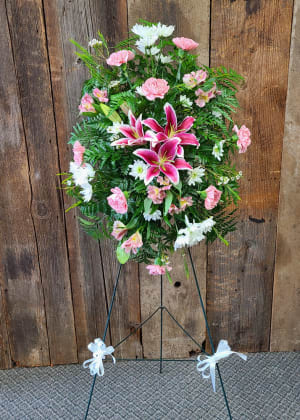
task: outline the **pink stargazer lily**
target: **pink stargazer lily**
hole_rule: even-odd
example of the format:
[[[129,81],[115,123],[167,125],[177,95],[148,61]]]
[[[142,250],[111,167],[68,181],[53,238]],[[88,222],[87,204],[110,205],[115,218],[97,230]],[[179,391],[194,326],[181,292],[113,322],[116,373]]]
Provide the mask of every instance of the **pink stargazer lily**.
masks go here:
[[[145,183],[146,185],[150,183],[154,177],[158,176],[161,172],[167,176],[173,184],[177,184],[179,181],[179,175],[178,170],[191,170],[192,168],[190,164],[183,159],[179,158],[175,159],[177,151],[177,148],[181,140],[174,138],[163,143],[157,152],[153,150],[145,149],[138,149],[132,153],[141,158],[150,165],[147,171],[145,179]]]
[[[155,140],[152,144],[157,152],[156,143],[165,142],[166,141],[175,138],[179,139],[179,143],[177,148],[177,152],[178,156],[183,157],[184,153],[182,146],[187,145],[192,145],[199,146],[199,142],[194,134],[190,133],[187,133],[191,128],[195,120],[192,116],[187,116],[179,125],[177,122],[177,117],[174,108],[167,102],[164,107],[165,113],[166,114],[167,124],[165,128],[161,127],[155,119],[149,118],[143,121],[143,124],[147,126],[156,133],[156,142],[155,144]]]
[[[142,123],[142,116],[141,114],[137,120],[130,110],[128,116],[130,125],[121,125],[118,130],[126,137],[112,142],[110,146],[133,146],[145,144],[147,141],[151,141],[155,140],[155,136],[153,132],[147,131],[144,135],[144,131]]]

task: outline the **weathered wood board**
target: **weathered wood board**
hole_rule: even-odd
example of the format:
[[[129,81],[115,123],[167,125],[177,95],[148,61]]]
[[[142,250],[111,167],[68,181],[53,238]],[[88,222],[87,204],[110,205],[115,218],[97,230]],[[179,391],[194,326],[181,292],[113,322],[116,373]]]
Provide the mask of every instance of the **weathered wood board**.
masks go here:
[[[60,172],[51,87],[51,83],[43,13],[43,5],[41,0],[21,1],[11,0],[6,2],[10,30],[20,97],[20,102],[26,140],[31,188],[31,213],[35,229],[36,243],[44,297],[49,345],[50,359],[52,364],[77,362],[77,353],[68,258],[66,242],[64,214],[62,198],[62,194],[59,188],[59,178],[55,176]]]
[[[16,365],[30,366],[50,364],[46,321],[38,251],[36,241],[36,228],[32,210],[32,187],[29,173],[27,143],[25,136],[21,111],[20,107],[18,85],[5,4],[1,1],[0,8],[0,45],[2,53],[0,87],[0,119],[0,163],[2,178],[0,185],[0,229],[1,233],[0,248],[0,283],[1,287],[0,316],[0,345],[1,367],[6,368]]]
[[[203,64],[208,64],[209,50],[209,0],[193,1],[185,1],[169,0],[162,2],[157,0],[146,3],[139,0],[128,0],[128,21],[130,29],[141,18],[154,22],[160,21],[165,24],[176,26],[176,35],[190,37],[199,43],[197,51]],[[205,340],[205,328],[193,277],[187,279],[184,272],[182,255],[178,252],[171,257],[173,286],[169,284],[168,280],[164,277],[164,303],[179,322],[201,343]],[[188,357],[197,350],[194,345],[172,321],[165,312],[164,317],[164,357]],[[144,265],[140,266],[140,275],[141,315],[143,321],[160,305],[160,278],[149,276],[148,272]],[[144,357],[153,358],[159,355],[160,317],[158,313],[143,329],[142,335],[143,351]],[[204,300],[205,300],[206,274],[206,246],[201,244],[193,250]],[[189,13],[193,9],[193,14]],[[185,310],[188,306],[189,311]]]
[[[244,174],[241,184],[241,198],[237,231],[228,237],[230,245],[227,249],[223,244],[216,243],[209,247],[208,260],[207,295],[207,310],[215,341],[224,338],[236,349],[251,351],[268,351],[269,346],[275,249],[282,142],[284,126],[284,114],[287,86],[291,21],[293,1],[274,0],[248,1],[213,0],[211,20],[211,46],[210,57],[212,66],[224,65],[233,68],[245,77],[245,83],[238,95],[242,109],[237,116],[238,122],[249,127],[252,133],[252,144],[245,156],[239,156],[238,167]]]
[[[299,223],[300,209],[300,115],[299,99],[300,95],[300,1],[296,0],[294,5],[293,24],[291,43],[289,75],[285,122],[285,131],[283,143],[281,176],[280,185],[279,210],[277,233],[275,270],[272,313],[270,351],[300,351],[300,250],[300,227]]]

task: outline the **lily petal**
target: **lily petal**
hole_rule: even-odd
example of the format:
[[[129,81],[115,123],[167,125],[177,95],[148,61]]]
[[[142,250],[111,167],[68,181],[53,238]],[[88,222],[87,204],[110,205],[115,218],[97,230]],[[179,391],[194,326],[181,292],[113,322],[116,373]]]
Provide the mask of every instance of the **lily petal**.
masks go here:
[[[158,176],[160,172],[160,169],[157,167],[152,166],[148,168],[146,173],[145,182],[146,185],[150,183],[154,177]]]
[[[193,124],[195,120],[195,118],[189,116],[185,118],[177,128],[177,131],[189,131]]]
[[[163,144],[160,148],[158,152],[158,157],[168,161],[173,161],[177,153],[177,147],[180,142],[180,140],[178,139],[174,139],[164,142]]]
[[[142,123],[142,115],[140,115],[140,117],[136,120],[136,124],[135,127],[137,132],[139,136],[139,137],[143,137],[144,135],[144,133]]]
[[[191,170],[193,169],[191,165],[183,159],[181,158],[177,158],[179,159],[175,159],[174,166],[179,170]]]
[[[194,134],[188,133],[176,133],[176,137],[180,138],[181,141],[180,142],[181,145],[194,145],[199,146],[199,142]]]
[[[136,123],[136,119],[131,110],[129,110],[128,116],[130,123],[131,126],[135,127]]]
[[[156,120],[152,118],[147,118],[149,119],[143,120],[143,124],[150,128],[151,129],[156,132],[164,132],[164,129],[160,126]]]
[[[134,134],[134,132],[132,128],[128,125],[123,125],[119,127],[119,131],[125,136],[132,139],[134,139],[137,137]]]
[[[159,157],[154,151],[147,149],[137,149],[137,150],[133,152],[133,154],[141,158],[147,163],[152,166],[158,167]]]
[[[158,132],[160,133],[157,133],[156,137],[159,142],[165,141],[169,139],[167,135],[164,133]]]
[[[126,145],[128,146],[128,140],[130,139],[126,138],[124,138],[114,141],[110,144],[111,146]]]
[[[166,116],[167,121],[167,125],[166,129],[168,129],[169,130],[172,126],[175,132],[176,130],[177,132],[177,118],[176,113],[174,109],[171,104],[167,103],[164,106],[164,108]]]
[[[178,184],[179,180],[179,174],[177,169],[176,168],[176,167],[169,163],[165,163],[162,168],[161,166],[160,168],[161,172],[162,172],[169,178],[172,183],[177,184]]]
[[[184,151],[183,147],[179,144],[177,147],[177,156],[182,157],[184,156]]]

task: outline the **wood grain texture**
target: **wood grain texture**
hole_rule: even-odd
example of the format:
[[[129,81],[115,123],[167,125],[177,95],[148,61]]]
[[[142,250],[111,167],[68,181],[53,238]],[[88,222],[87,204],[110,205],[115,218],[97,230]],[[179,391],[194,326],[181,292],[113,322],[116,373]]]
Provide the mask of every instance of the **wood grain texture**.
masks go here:
[[[270,351],[300,351],[300,260],[299,256],[300,240],[300,228],[299,224],[300,210],[300,112],[299,104],[300,88],[300,76],[299,72],[300,62],[300,1],[296,0],[294,5],[292,38],[291,43],[289,76],[285,124],[285,131],[283,143],[281,178],[280,185],[280,194],[275,267],[270,346]]]
[[[69,171],[69,163],[72,159],[72,148],[67,143],[72,127],[78,119],[78,105],[81,95],[81,88],[84,81],[89,76],[84,64],[80,62],[75,54],[76,49],[70,41],[71,38],[84,45],[98,33],[94,27],[101,14],[92,9],[92,5],[100,2],[76,2],[45,0],[44,5],[53,97],[59,150],[60,165],[63,172]],[[87,346],[94,338],[102,336],[106,317],[106,306],[105,287],[99,243],[86,234],[80,226],[77,217],[79,213],[74,210],[66,213],[66,226],[74,311],[77,343],[78,357],[80,363],[91,356]],[[65,210],[74,202],[65,193],[63,197]]]
[[[2,178],[5,182],[0,182],[0,255],[1,259],[0,264],[0,364],[1,368],[6,368],[16,365],[23,365],[30,366],[50,364],[46,321],[44,309],[44,301],[36,239],[35,224],[31,206],[32,195],[27,156],[27,148],[23,125],[15,67],[5,5],[1,1],[0,8],[0,48],[2,52],[0,87],[0,163]]]
[[[197,52],[202,63],[208,65],[209,51],[209,0],[182,1],[174,0],[169,0],[162,2],[157,0],[146,3],[140,0],[128,0],[128,19],[130,28],[141,18],[154,22],[159,22],[169,25],[175,25],[175,35],[189,37],[200,43]],[[182,255],[178,252],[171,257],[173,286],[164,277],[164,303],[179,322],[201,343],[205,340],[205,328],[200,307],[199,300],[192,275],[187,279],[184,272]],[[188,339],[165,312],[164,317],[164,357],[188,357],[196,351],[195,345]],[[160,279],[149,275],[144,265],[140,265],[141,297],[141,318],[146,319],[160,304]],[[160,317],[158,313],[150,322],[143,327],[142,337],[144,356],[150,358],[159,356]],[[206,276],[206,246],[202,244],[193,248],[193,254],[195,261],[204,300],[205,300]]]
[[[237,164],[244,174],[241,184],[241,197],[238,230],[228,237],[231,246],[227,247],[217,242],[208,248],[207,309],[214,339],[216,343],[224,337],[234,349],[253,351],[269,351],[269,342],[271,315],[275,248],[281,156],[289,58],[290,33],[293,1],[278,0],[246,1],[213,0],[211,11],[211,66],[223,65],[233,68],[245,77],[245,83],[239,94],[242,111],[238,112],[237,121],[249,127],[252,133],[252,144],[247,153],[239,156]]]
[[[44,293],[50,356],[51,363],[56,364],[77,362],[76,342],[67,250],[62,196],[59,186],[59,180],[56,174],[60,172],[52,97],[42,4],[42,0],[9,0],[7,4],[10,30],[19,89],[20,93],[20,101],[27,144],[31,187],[32,192],[31,213],[35,227],[38,255]]]

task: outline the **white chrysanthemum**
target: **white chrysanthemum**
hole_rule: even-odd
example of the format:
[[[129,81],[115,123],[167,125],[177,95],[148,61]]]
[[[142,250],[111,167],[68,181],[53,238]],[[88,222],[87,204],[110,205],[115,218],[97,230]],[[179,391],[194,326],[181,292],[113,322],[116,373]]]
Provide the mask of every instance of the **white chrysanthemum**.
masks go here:
[[[169,37],[174,32],[175,26],[171,25],[169,26],[162,24],[161,25],[160,21],[156,27],[157,29],[157,33],[159,37]]]
[[[89,47],[93,47],[93,48],[102,46],[102,41],[95,39],[91,39],[93,40],[89,41],[88,45]]]
[[[154,46],[150,48],[147,48],[147,51],[146,48],[146,47],[143,41],[143,39],[142,39],[136,42],[136,44],[137,48],[143,53],[145,54],[146,53],[154,56],[158,54],[160,51],[160,49],[158,47]]]
[[[243,175],[242,171],[238,171],[240,172],[236,175],[236,180],[239,180]]]
[[[197,183],[201,183],[202,181],[202,179],[205,173],[205,169],[203,167],[199,166],[199,167],[194,168],[189,172],[188,185],[192,186],[196,184]]]
[[[196,244],[205,238],[205,234],[211,230],[215,223],[212,217],[209,218],[199,223],[194,222],[190,223],[186,215],[185,218],[186,228],[180,229],[176,240],[174,244],[174,250],[187,246],[192,246]]]
[[[88,183],[89,180],[93,179],[94,175],[95,177],[95,172],[91,165],[87,163],[85,163],[83,167],[78,165],[74,162],[70,162],[70,171],[72,174],[75,185],[81,186]]]
[[[220,161],[224,153],[223,146],[225,142],[225,140],[222,140],[214,145],[212,153],[216,158],[216,159]]]
[[[160,54],[158,57],[162,64],[164,64],[172,62],[173,60],[172,58],[168,56],[164,56],[163,54]]]
[[[148,165],[142,161],[140,160],[135,160],[133,164],[129,165],[129,168],[131,168],[130,172],[128,173],[136,179],[144,180],[145,179],[148,167]]]
[[[113,125],[108,127],[107,130],[108,133],[113,134],[118,134],[120,132],[119,129],[122,124],[123,126],[123,122],[122,121],[120,122],[113,122]]]
[[[110,82],[108,86],[112,88],[120,84],[120,81],[118,80],[114,80]]]
[[[186,95],[180,95],[180,99],[179,97],[181,103],[182,103],[183,106],[187,107],[191,107],[193,103]]]
[[[152,213],[147,212],[149,213],[144,212],[143,214],[144,218],[147,221],[149,221],[154,220],[152,221],[160,220],[161,218],[161,211],[159,210],[157,210]]]
[[[80,192],[83,197],[85,202],[89,202],[91,200],[93,191],[92,190],[92,185],[90,183],[86,183],[81,185],[82,190]]]

